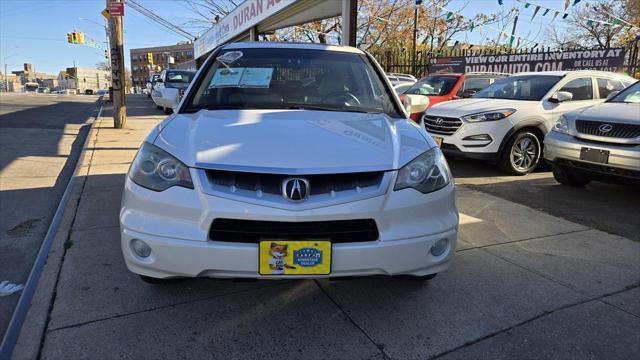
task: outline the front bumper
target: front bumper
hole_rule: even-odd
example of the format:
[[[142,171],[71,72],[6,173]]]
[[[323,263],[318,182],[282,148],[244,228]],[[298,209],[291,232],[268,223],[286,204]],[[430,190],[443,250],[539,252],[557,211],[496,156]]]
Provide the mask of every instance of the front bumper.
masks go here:
[[[640,145],[632,146],[582,140],[573,136],[552,131],[546,135],[544,145],[544,156],[546,160],[552,163],[564,164],[568,166],[577,167],[584,171],[588,171],[610,175],[623,177],[640,178]],[[609,156],[607,164],[594,163],[581,160],[580,156],[582,147],[609,151]]]
[[[446,269],[456,248],[458,216],[452,182],[441,190],[428,194],[422,194],[412,189],[389,192],[385,195],[347,203],[305,210],[286,210],[208,195],[196,190],[174,187],[162,192],[153,192],[137,185],[127,178],[123,195],[120,217],[122,250],[126,266],[134,273],[158,278],[181,277],[215,277],[262,278],[258,273],[258,244],[222,242],[209,238],[210,226],[215,218],[276,221],[323,221],[357,219],[374,219],[378,227],[380,237],[375,241],[332,244],[332,274],[312,277],[359,276],[381,274],[390,275],[403,274],[421,276],[440,272]],[[151,247],[151,256],[142,259],[133,252],[131,242],[134,238],[141,240]],[[448,239],[448,247],[444,253],[436,257],[430,253],[431,247],[440,239]],[[301,278],[300,274],[285,276],[268,276],[264,278]],[[202,189],[194,182],[196,189]]]
[[[449,135],[434,133],[429,133],[433,136],[442,138],[442,150],[445,155],[482,160],[493,161],[497,160],[501,142],[514,125],[508,119],[496,121],[468,122],[461,120],[462,124],[453,134]],[[474,140],[473,137],[480,135],[488,135],[490,139]],[[425,126],[424,117],[421,122],[421,126],[430,132]],[[433,114],[427,114],[430,116],[440,116]]]

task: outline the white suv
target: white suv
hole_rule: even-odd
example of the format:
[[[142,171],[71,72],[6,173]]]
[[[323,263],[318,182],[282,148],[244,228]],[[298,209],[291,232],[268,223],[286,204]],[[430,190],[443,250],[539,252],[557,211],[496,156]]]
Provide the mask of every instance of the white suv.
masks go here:
[[[610,92],[619,91],[634,82],[633,78],[624,75],[607,72],[583,70],[579,71],[560,71],[518,74],[499,80],[477,93],[471,98],[437,104],[427,110],[421,123],[441,147],[445,154],[492,161],[505,171],[512,174],[521,175],[529,173],[535,169],[541,158],[543,139],[561,115],[568,112],[603,102]]]

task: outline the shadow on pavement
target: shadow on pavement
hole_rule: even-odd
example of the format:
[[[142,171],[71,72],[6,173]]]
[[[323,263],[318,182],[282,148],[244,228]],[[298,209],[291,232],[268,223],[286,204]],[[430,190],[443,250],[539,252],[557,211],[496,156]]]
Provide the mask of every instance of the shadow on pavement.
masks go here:
[[[590,227],[629,238],[640,242],[640,188],[634,186],[592,182],[584,188],[575,188],[562,185],[555,181],[551,173],[546,171],[537,171],[532,174],[524,176],[507,176],[491,164],[475,161],[457,159],[449,163],[455,178],[460,180],[462,186],[477,190],[517,203]]]

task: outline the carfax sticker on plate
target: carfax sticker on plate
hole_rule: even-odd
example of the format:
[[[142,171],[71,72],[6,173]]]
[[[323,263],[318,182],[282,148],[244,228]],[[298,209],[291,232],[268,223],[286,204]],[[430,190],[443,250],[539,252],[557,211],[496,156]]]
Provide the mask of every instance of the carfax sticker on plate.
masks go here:
[[[437,146],[440,147],[442,146],[443,139],[442,137],[432,136]]]
[[[259,245],[259,275],[326,275],[331,273],[331,259],[332,245],[330,241],[322,240],[305,240],[301,241],[281,240],[262,240]]]

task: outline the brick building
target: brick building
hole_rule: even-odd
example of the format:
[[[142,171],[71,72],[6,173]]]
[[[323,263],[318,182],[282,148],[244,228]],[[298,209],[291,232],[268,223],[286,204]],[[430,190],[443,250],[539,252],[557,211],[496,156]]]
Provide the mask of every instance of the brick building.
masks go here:
[[[158,73],[162,70],[188,61],[193,60],[193,42],[180,42],[175,45],[156,47],[132,49],[130,51],[131,69],[132,83],[134,87],[145,87],[148,80],[151,74]],[[147,60],[147,53],[152,53],[153,59],[153,66],[151,66]],[[173,64],[170,64],[170,58],[173,58]]]

